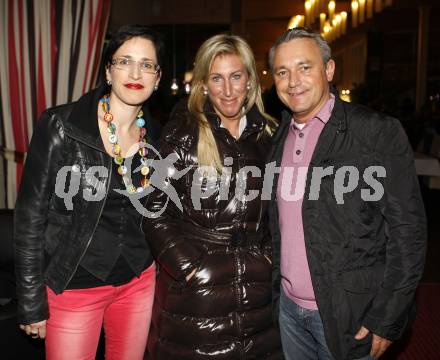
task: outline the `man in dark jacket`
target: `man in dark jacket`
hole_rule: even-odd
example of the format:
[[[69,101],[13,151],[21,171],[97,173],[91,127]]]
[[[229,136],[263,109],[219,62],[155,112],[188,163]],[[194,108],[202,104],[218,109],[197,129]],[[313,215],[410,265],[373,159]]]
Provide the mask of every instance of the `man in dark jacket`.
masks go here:
[[[280,37],[270,51],[269,59],[278,96],[291,112],[286,111],[274,140],[272,159],[280,169],[273,186],[270,218],[274,247],[274,297],[277,309],[279,297],[279,318],[284,352],[287,359],[368,359],[380,357],[391,343],[399,338],[414,316],[414,295],[422,274],[426,247],[426,222],[410,146],[398,121],[362,106],[345,103],[331,93],[329,85],[333,77],[335,66],[329,46],[321,36],[304,29],[290,29]]]

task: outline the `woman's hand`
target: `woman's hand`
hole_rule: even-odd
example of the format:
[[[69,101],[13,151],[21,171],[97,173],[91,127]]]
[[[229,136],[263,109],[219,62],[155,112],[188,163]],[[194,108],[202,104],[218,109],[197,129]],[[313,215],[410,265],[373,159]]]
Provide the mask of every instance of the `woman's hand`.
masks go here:
[[[187,282],[193,277],[197,270],[197,268],[193,270],[190,274],[186,276],[186,280]]]
[[[270,258],[266,255],[263,256],[267,259],[270,264],[272,264],[272,262]]]
[[[39,322],[27,325],[20,325],[20,329],[26,332],[27,335],[31,335],[33,339],[34,338],[39,338],[44,339],[46,336],[46,320],[44,320]]]

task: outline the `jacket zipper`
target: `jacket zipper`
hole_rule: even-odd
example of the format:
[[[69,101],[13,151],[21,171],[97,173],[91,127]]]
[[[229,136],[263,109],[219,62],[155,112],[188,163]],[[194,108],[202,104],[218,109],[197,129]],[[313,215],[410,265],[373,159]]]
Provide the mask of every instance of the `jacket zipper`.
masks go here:
[[[110,159],[109,164],[109,168],[110,168],[107,186],[105,197],[103,202],[96,222],[91,235],[84,250],[75,267],[64,288],[65,289],[72,279],[77,270],[78,267],[88,248],[90,244],[97,227],[104,208],[108,194],[110,186],[112,174],[112,159]]]
[[[242,329],[240,314],[242,310],[242,293],[241,288],[242,276],[241,278],[242,265],[240,259],[240,248],[236,248],[235,250],[237,270],[237,281],[236,288],[237,304],[238,308],[236,314],[237,329],[238,329],[240,359],[244,359],[244,349]]]

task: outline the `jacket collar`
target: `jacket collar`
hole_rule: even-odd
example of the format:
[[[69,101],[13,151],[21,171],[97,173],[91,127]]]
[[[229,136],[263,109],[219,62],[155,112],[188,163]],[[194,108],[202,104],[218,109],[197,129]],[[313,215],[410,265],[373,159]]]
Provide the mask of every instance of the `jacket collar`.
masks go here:
[[[246,115],[247,123],[246,127],[243,132],[242,136],[246,137],[251,134],[255,132],[259,132],[263,130],[267,122],[266,118],[262,115],[255,104],[251,108]],[[215,111],[213,106],[211,102],[207,101],[204,107],[204,112],[206,117],[208,121],[211,125],[214,131],[218,131],[220,128],[221,122],[220,118]]]
[[[105,151],[103,143],[100,134],[97,118],[98,102],[107,92],[105,86],[101,86],[83,95],[76,103],[75,102],[71,113],[64,125],[66,135],[86,144],[101,151]]]
[[[345,131],[346,127],[346,121],[344,103],[339,97],[340,96],[335,95],[335,102],[330,118],[327,123],[333,126],[337,126],[339,131]],[[281,126],[282,125],[290,124],[293,114],[289,109],[285,108],[282,112]]]
[[[172,126],[168,132],[164,130],[164,137],[165,141],[172,143],[180,147],[186,151],[188,151],[197,139],[198,129],[198,120],[189,111],[185,102],[178,105],[178,109],[171,115],[170,126]],[[240,139],[245,138],[251,134],[263,130],[267,122],[266,118],[259,112],[258,108],[254,105],[246,115],[247,119],[247,124],[240,138]],[[207,101],[204,106],[204,114],[212,128],[214,133],[223,131],[220,127],[221,122],[211,103]]]
[[[337,96],[335,96],[335,102],[333,110],[330,118],[327,124],[322,131],[317,144],[311,160],[311,165],[320,164],[325,158],[330,148],[334,142],[337,136],[342,135],[346,132],[347,126],[345,103]]]
[[[335,94],[335,103],[330,117],[320,136],[311,160],[311,165],[319,163],[324,157],[334,140],[336,135],[345,133],[347,126],[345,103]],[[279,146],[284,146],[284,143],[292,117],[292,113],[286,109],[282,112],[282,116],[279,128],[271,140],[274,145],[272,157],[276,151]]]

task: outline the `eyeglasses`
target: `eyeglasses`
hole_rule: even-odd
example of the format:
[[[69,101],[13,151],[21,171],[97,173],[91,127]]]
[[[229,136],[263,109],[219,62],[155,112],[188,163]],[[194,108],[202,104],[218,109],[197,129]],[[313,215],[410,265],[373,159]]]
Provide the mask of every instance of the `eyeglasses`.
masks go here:
[[[142,73],[157,74],[160,70],[160,66],[151,61],[146,60],[142,61],[136,61],[128,58],[122,57],[112,59],[111,63],[115,68],[126,71],[130,71],[134,65],[137,65],[139,69]]]

